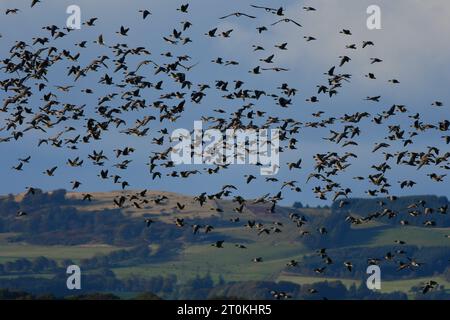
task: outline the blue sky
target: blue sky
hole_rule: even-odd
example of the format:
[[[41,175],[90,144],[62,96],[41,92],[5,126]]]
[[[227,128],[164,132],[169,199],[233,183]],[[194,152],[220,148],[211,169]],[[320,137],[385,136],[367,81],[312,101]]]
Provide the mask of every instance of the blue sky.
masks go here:
[[[40,27],[53,24],[63,27],[68,16],[65,12],[68,5],[75,4],[81,7],[83,21],[95,16],[100,18],[93,29],[85,27],[51,43],[59,48],[70,48],[71,52],[81,52],[79,63],[84,66],[101,54],[113,55],[91,42],[103,33],[107,44],[126,43],[131,47],[146,46],[152,53],[151,58],[160,63],[168,62],[159,54],[170,50],[176,55],[187,54],[192,57],[191,63],[200,62],[190,73],[191,82],[213,84],[215,80],[243,80],[248,87],[274,92],[276,87],[285,82],[300,90],[289,109],[277,107],[270,98],[262,99],[257,107],[281,118],[290,117],[302,122],[315,121],[311,114],[320,110],[326,111],[325,117],[367,111],[374,116],[394,104],[405,104],[411,113],[420,112],[422,121],[435,123],[449,118],[450,96],[448,85],[450,81],[449,64],[450,44],[447,40],[450,29],[450,3],[445,0],[418,1],[414,0],[380,1],[350,0],[275,1],[239,1],[191,0],[189,14],[182,14],[175,10],[183,1],[120,1],[112,0],[78,1],[44,0],[33,9],[28,8],[30,1],[0,1],[0,12],[10,8],[21,8],[20,14],[4,16],[0,20],[0,55],[3,60],[16,40],[30,42],[32,37],[49,35]],[[96,177],[100,168],[85,161],[83,168],[69,168],[64,165],[68,158],[84,157],[93,150],[105,150],[110,159],[114,158],[112,150],[118,147],[133,146],[137,151],[127,173],[116,171],[136,189],[146,188],[193,194],[218,191],[223,184],[237,184],[240,193],[248,197],[277,192],[280,184],[266,184],[258,174],[258,168],[235,166],[216,176],[199,175],[186,179],[167,178],[152,181],[145,164],[151,151],[159,150],[150,141],[162,126],[155,121],[151,126],[152,135],[142,138],[130,138],[112,131],[100,141],[74,151],[43,146],[37,149],[37,141],[44,136],[37,133],[15,142],[1,143],[0,194],[23,192],[26,186],[34,186],[49,190],[60,188],[70,189],[69,181],[76,179],[83,183],[79,191],[104,191],[118,189],[113,183],[101,181]],[[299,193],[286,190],[284,204],[299,201],[311,204],[322,204],[311,191],[313,184],[305,184],[307,175],[312,170],[314,154],[327,151],[356,152],[359,157],[338,181],[353,189],[353,196],[362,196],[369,187],[368,182],[355,182],[351,177],[373,173],[369,166],[383,162],[383,154],[371,154],[374,143],[384,139],[387,125],[398,124],[407,129],[411,122],[406,115],[400,115],[378,127],[367,121],[361,123],[362,134],[357,140],[360,146],[343,149],[322,139],[329,135],[329,129],[301,129],[298,151],[281,154],[281,164],[303,158],[303,170],[294,172],[282,167],[277,177],[280,181],[297,180],[303,192]],[[431,181],[425,174],[433,172],[446,173],[435,168],[426,168],[420,171],[403,167],[394,167],[387,175],[395,194],[433,194],[450,196],[447,180],[439,184]],[[327,81],[323,73],[339,61],[338,56],[348,54],[353,60],[341,71],[353,74],[352,80],[332,100],[322,95],[318,104],[305,103],[305,99],[316,94],[316,85]],[[112,90],[97,84],[98,78],[106,72],[112,76],[112,70],[103,70],[76,83],[76,88],[67,94],[57,93],[61,101],[87,105],[87,110],[93,112],[99,94],[107,94]],[[181,127],[192,129],[194,120],[199,120],[202,115],[213,115],[212,110],[221,107],[234,110],[241,105],[239,101],[228,102],[211,92],[200,105],[187,103],[185,115],[169,130]],[[286,7],[286,15],[300,22],[304,27],[280,23],[259,36],[254,28],[276,22],[276,16],[251,8],[250,4]],[[180,21],[190,20],[194,26],[185,33],[194,41],[186,46],[173,46],[164,42],[162,38],[181,28]],[[436,145],[444,152],[450,150],[443,142],[440,132],[431,132],[417,138],[409,150],[426,151],[427,146]],[[272,53],[277,66],[289,68],[290,72],[268,73],[257,76],[246,72]],[[372,4],[380,5],[382,12],[382,30],[366,29],[366,8]],[[72,79],[65,76],[67,63],[49,73],[50,85],[72,85]],[[230,39],[209,39],[202,34],[215,27],[223,30],[234,29]],[[31,163],[20,173],[9,169],[18,163],[17,158],[32,155]],[[257,15],[258,19],[232,18],[222,20],[218,17],[236,11]],[[240,62],[239,66],[225,67],[209,63],[218,56]],[[401,179],[411,179],[419,182],[414,189],[400,190],[395,181]],[[381,103],[374,104],[363,101],[364,96],[382,95]],[[54,177],[43,176],[42,171],[57,164],[59,168]],[[115,34],[122,24],[131,28],[127,38]],[[150,82],[158,82],[149,66],[142,72]],[[148,8],[153,14],[144,22],[137,10]],[[244,174],[253,174],[259,177],[249,185],[245,185]],[[97,91],[96,95],[88,97],[79,91],[89,87]],[[360,49],[363,40],[374,40],[375,47]],[[88,49],[79,49],[72,44],[88,39]],[[29,100],[34,109],[42,104],[39,95]],[[429,105],[437,99],[447,104],[438,110]],[[288,41],[288,50],[282,52],[273,46]],[[254,53],[251,45],[260,45],[267,49],[261,53]],[[383,58],[383,63],[375,65],[368,63],[371,57]],[[315,6],[318,12],[306,12],[301,9],[305,5]],[[370,81],[363,76],[369,72],[375,73],[378,80]],[[344,28],[353,30],[350,38],[338,33]],[[159,94],[150,91],[146,96],[147,100],[157,99]],[[386,82],[392,77],[401,81],[396,87]],[[390,152],[402,150],[399,143],[393,143]],[[306,43],[303,36],[315,36],[317,41]],[[355,52],[344,46],[354,43],[360,47]],[[130,125],[142,113],[129,116]],[[344,125],[336,124],[333,130],[342,129]],[[0,114],[0,121],[4,121],[7,114]],[[5,92],[0,92],[0,100],[5,99]],[[165,80],[169,92],[169,81]]]

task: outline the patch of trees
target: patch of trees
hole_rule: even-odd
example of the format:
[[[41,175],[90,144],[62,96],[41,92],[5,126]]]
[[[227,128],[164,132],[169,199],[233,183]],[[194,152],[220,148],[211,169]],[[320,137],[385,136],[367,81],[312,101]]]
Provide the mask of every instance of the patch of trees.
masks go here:
[[[0,300],[30,300],[35,299],[35,296],[27,292],[18,290],[2,289],[0,289]]]
[[[110,269],[103,268],[83,273],[81,278],[82,284],[82,289],[75,292],[67,289],[66,285],[67,275],[63,269],[59,270],[52,278],[26,276],[20,277],[4,277],[0,278],[0,288],[19,290],[28,292],[34,295],[51,294],[57,297],[66,297],[75,295],[85,295],[97,292],[152,292],[158,295],[159,292],[164,295],[169,296],[177,294],[177,280],[176,276],[172,276],[148,278],[141,278],[133,277],[123,280],[118,279]]]
[[[292,206],[294,209],[301,209],[303,208],[303,204],[300,202],[294,202]]]
[[[328,281],[319,282],[312,284],[305,284],[301,285],[288,282],[252,281],[247,281],[243,282],[235,282],[217,286],[211,290],[208,298],[213,299],[217,297],[227,298],[228,297],[244,299],[274,299],[270,291],[283,292],[289,295],[292,299],[307,300],[321,300],[325,298],[330,300],[363,299],[380,299],[403,300],[407,300],[407,294],[400,292],[395,292],[388,294],[384,294],[377,292],[371,291],[363,285],[358,287],[353,286],[348,289],[339,281],[328,282]]]
[[[309,300],[334,299],[342,300],[349,299],[376,299],[403,300],[408,298],[406,294],[402,292],[383,293],[369,290],[363,282],[360,286],[353,285],[347,288],[341,281],[321,281],[316,283],[299,285],[291,282],[253,281],[232,282],[226,283],[222,281],[215,283],[208,274],[204,276],[198,276],[187,281],[180,283],[175,275],[144,278],[134,276],[121,280],[116,277],[113,272],[107,269],[100,269],[82,276],[82,290],[76,292],[76,297],[73,291],[65,290],[65,274],[61,273],[51,279],[35,278],[31,277],[8,279],[0,278],[0,288],[14,288],[19,291],[8,289],[0,290],[0,299],[32,299],[38,296],[51,298],[58,297],[65,297],[71,299],[117,299],[121,292],[139,292],[135,299],[147,300],[164,298],[169,299],[259,299],[270,300],[274,298],[271,292],[285,292],[293,299]],[[414,299],[427,299],[431,298],[448,299],[450,295],[441,287],[434,289],[425,295],[421,291],[421,283],[413,288]],[[97,292],[107,292],[101,294]]]
[[[28,274],[33,273],[44,273],[57,271],[59,267],[56,261],[49,259],[45,257],[38,257],[38,258],[31,260],[25,258],[21,258],[14,261],[10,261],[0,265],[0,275]]]

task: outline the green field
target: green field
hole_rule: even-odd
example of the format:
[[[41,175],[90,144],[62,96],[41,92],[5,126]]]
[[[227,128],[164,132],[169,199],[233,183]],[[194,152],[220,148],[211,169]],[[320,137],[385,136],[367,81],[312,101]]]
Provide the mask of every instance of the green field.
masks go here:
[[[4,243],[0,243],[0,263],[3,263],[16,260],[20,258],[24,258],[33,259],[41,256],[59,261],[66,259],[70,259],[76,262],[85,258],[89,258],[101,253],[106,254],[121,248],[111,246],[99,245],[69,246],[44,246],[24,244],[18,244]]]
[[[223,248],[216,248],[209,245],[192,245],[185,248],[179,256],[177,260],[161,263],[142,265],[133,267],[115,268],[114,272],[121,278],[133,275],[145,276],[149,277],[153,276],[162,275],[175,274],[181,281],[190,279],[198,275],[204,275],[208,273],[216,280],[221,276],[227,281],[250,280],[258,280],[275,279],[278,274],[284,267],[289,260],[299,258],[301,254],[305,252],[301,244],[263,242],[259,243],[246,244],[247,249],[237,249],[233,243],[225,243]],[[257,263],[252,262],[252,259],[262,255],[264,256],[263,262]]]
[[[295,283],[300,285],[307,284],[312,284],[314,283],[327,281],[330,282],[336,281],[340,281],[348,288],[354,284],[358,287],[360,285],[361,281],[356,280],[352,279],[334,278],[324,277],[302,276],[290,274],[286,274],[282,273],[276,280],[279,282],[282,281],[286,281]]]
[[[450,239],[444,236],[450,234],[450,228],[438,228],[428,229],[416,227],[399,227],[397,228],[390,228],[384,229],[380,232],[376,233],[368,244],[368,245],[375,246],[390,245],[396,240],[400,239],[411,245],[424,246],[422,247],[431,246],[446,246],[450,245]]]

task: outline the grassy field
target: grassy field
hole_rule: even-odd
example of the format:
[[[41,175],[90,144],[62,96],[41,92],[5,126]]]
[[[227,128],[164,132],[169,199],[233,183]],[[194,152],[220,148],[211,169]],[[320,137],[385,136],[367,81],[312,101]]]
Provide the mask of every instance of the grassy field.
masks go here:
[[[450,234],[450,228],[436,228],[428,229],[416,227],[399,227],[397,228],[390,228],[384,229],[379,232],[378,231],[367,245],[374,246],[391,245],[396,240],[402,240],[411,245],[416,245],[420,247],[433,246],[450,246],[450,239],[444,236]]]
[[[291,274],[282,273],[276,280],[278,282],[282,281],[286,281],[294,283],[301,285],[306,284],[312,284],[314,283],[327,281],[330,282],[336,281],[340,281],[348,288],[354,284],[358,287],[360,285],[361,281],[356,280],[352,279],[334,278],[324,277],[302,276],[295,275]]]
[[[16,260],[20,258],[24,258],[33,259],[42,256],[59,261],[66,259],[70,259],[76,262],[82,259],[89,258],[101,253],[106,254],[122,248],[104,245],[91,245],[69,246],[45,246],[11,243],[5,243],[5,241],[0,241],[0,263],[3,263]]]
[[[123,278],[133,275],[149,277],[159,275],[164,275],[175,274],[181,282],[192,278],[198,275],[204,275],[209,273],[215,280],[221,276],[228,281],[251,280],[261,280],[274,279],[290,259],[298,259],[300,255],[305,251],[302,245],[283,242],[273,243],[266,241],[266,243],[254,243],[246,245],[248,249],[237,249],[233,243],[225,243],[223,248],[216,248],[209,245],[194,245],[186,247],[177,259],[169,262],[143,265],[133,267],[115,268],[114,271],[118,277]],[[263,262],[257,263],[252,262],[253,258],[260,257],[261,255],[265,256]]]
[[[419,247],[440,246],[450,246],[450,239],[445,237],[445,236],[450,234],[450,228],[431,228],[408,226],[395,226],[378,224],[371,227],[364,226],[351,229],[353,230],[348,234],[343,242],[343,246],[350,247],[374,247],[391,245],[395,244],[395,240],[400,240],[404,241],[409,245],[415,245]]]
[[[144,215],[150,215],[157,216],[160,221],[168,222],[172,222],[175,217],[180,215],[180,211],[177,207],[177,202],[185,204],[186,206],[182,214],[185,218],[201,218],[214,216],[218,217],[222,215],[214,210],[217,206],[215,202],[209,202],[201,206],[190,197],[170,192],[160,191],[154,191],[148,190],[146,196],[150,203],[141,209],[138,209],[129,203],[126,204],[123,212],[133,217],[140,217]],[[83,211],[90,211],[108,209],[117,209],[113,202],[114,198],[124,195],[131,195],[140,191],[129,191],[101,192],[95,192],[91,193],[95,201],[89,202],[85,202],[78,208]],[[68,198],[80,200],[82,197],[81,193],[72,192],[67,193]],[[166,196],[168,199],[158,204],[151,201],[162,196]]]

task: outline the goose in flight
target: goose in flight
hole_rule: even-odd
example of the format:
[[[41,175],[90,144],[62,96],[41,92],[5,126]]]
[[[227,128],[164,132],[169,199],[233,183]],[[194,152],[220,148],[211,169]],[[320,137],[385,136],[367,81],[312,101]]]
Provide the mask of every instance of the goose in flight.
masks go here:
[[[368,101],[379,102],[379,101],[381,97],[382,96],[375,96],[371,97],[367,96],[364,100]]]
[[[16,215],[18,217],[22,217],[27,215],[27,213],[21,210],[19,210]]]
[[[339,66],[340,67],[341,67],[346,63],[350,62],[351,60],[351,58],[347,56],[339,56],[339,57],[341,60]]]
[[[41,1],[39,0],[32,0],[31,4],[31,8],[35,6],[37,3],[41,3]]]
[[[362,48],[364,48],[368,46],[374,46],[374,42],[370,41],[363,41]]]
[[[92,18],[82,24],[84,25],[91,26],[89,27],[95,26],[95,22],[99,19],[95,17],[93,18]]]
[[[118,34],[123,36],[127,36],[127,34],[130,29],[131,28],[126,28],[123,26],[121,26],[119,31],[115,32]]]
[[[256,28],[259,34],[260,34],[265,31],[268,31],[267,27],[263,26],[259,27]]]
[[[93,197],[91,194],[82,194],[82,200],[84,201],[88,200],[86,201],[92,201]]]
[[[439,284],[435,281],[431,280],[427,282],[426,282],[422,288],[422,293],[425,294],[429,292],[431,290],[435,289],[438,285]]]
[[[16,166],[14,166],[11,168],[17,171],[23,171],[23,167],[24,163],[22,162],[21,162]]]
[[[346,35],[352,35],[351,31],[347,29],[344,29],[339,32],[340,33]]]
[[[348,261],[347,261],[343,263],[345,264],[344,265],[347,269],[347,270],[351,272],[353,267],[352,263]]]
[[[210,245],[213,246],[217,248],[223,248],[223,246],[224,240],[221,240],[217,241],[214,243]]]
[[[261,70],[267,71],[271,71],[280,72],[284,71],[285,72],[290,70],[286,68],[277,67],[273,67],[271,68],[261,68]]]
[[[289,267],[297,267],[298,265],[298,261],[294,260],[290,260],[286,265]]]
[[[232,16],[239,17],[243,16],[246,17],[253,19],[257,18],[256,17],[251,15],[246,14],[246,13],[239,12],[235,12],[221,17],[218,19],[225,19]]]
[[[206,33],[204,34],[210,37],[216,37],[217,28],[214,28],[210,30]]]
[[[17,14],[20,10],[16,8],[12,9],[6,9],[5,15],[12,14]]]
[[[370,58],[371,62],[371,64],[383,62],[383,60],[378,58]]]
[[[271,24],[271,26],[277,25],[279,23],[283,22],[288,23],[292,23],[300,27],[302,27],[302,25],[294,20],[289,18],[283,18],[285,19],[281,19]]]
[[[188,13],[189,3],[181,5],[178,9],[177,7],[177,11],[179,11],[183,13]]]
[[[151,15],[151,12],[149,10],[143,9],[145,10],[139,10],[140,13],[142,13],[142,16],[144,20],[150,15]]]
[[[436,101],[431,104],[432,106],[441,107],[444,105],[443,103],[439,101]]]
[[[147,217],[144,221],[146,224],[147,228],[151,226],[151,224],[155,223],[154,222],[152,219],[148,218]]]
[[[279,300],[284,299],[288,299],[292,297],[291,295],[290,295],[285,292],[280,291],[280,292],[273,290],[269,292],[270,293],[274,299]]]
[[[47,170],[42,173],[45,174],[49,176],[54,176],[54,173],[58,167],[56,166],[55,166],[50,169],[45,169]]]

